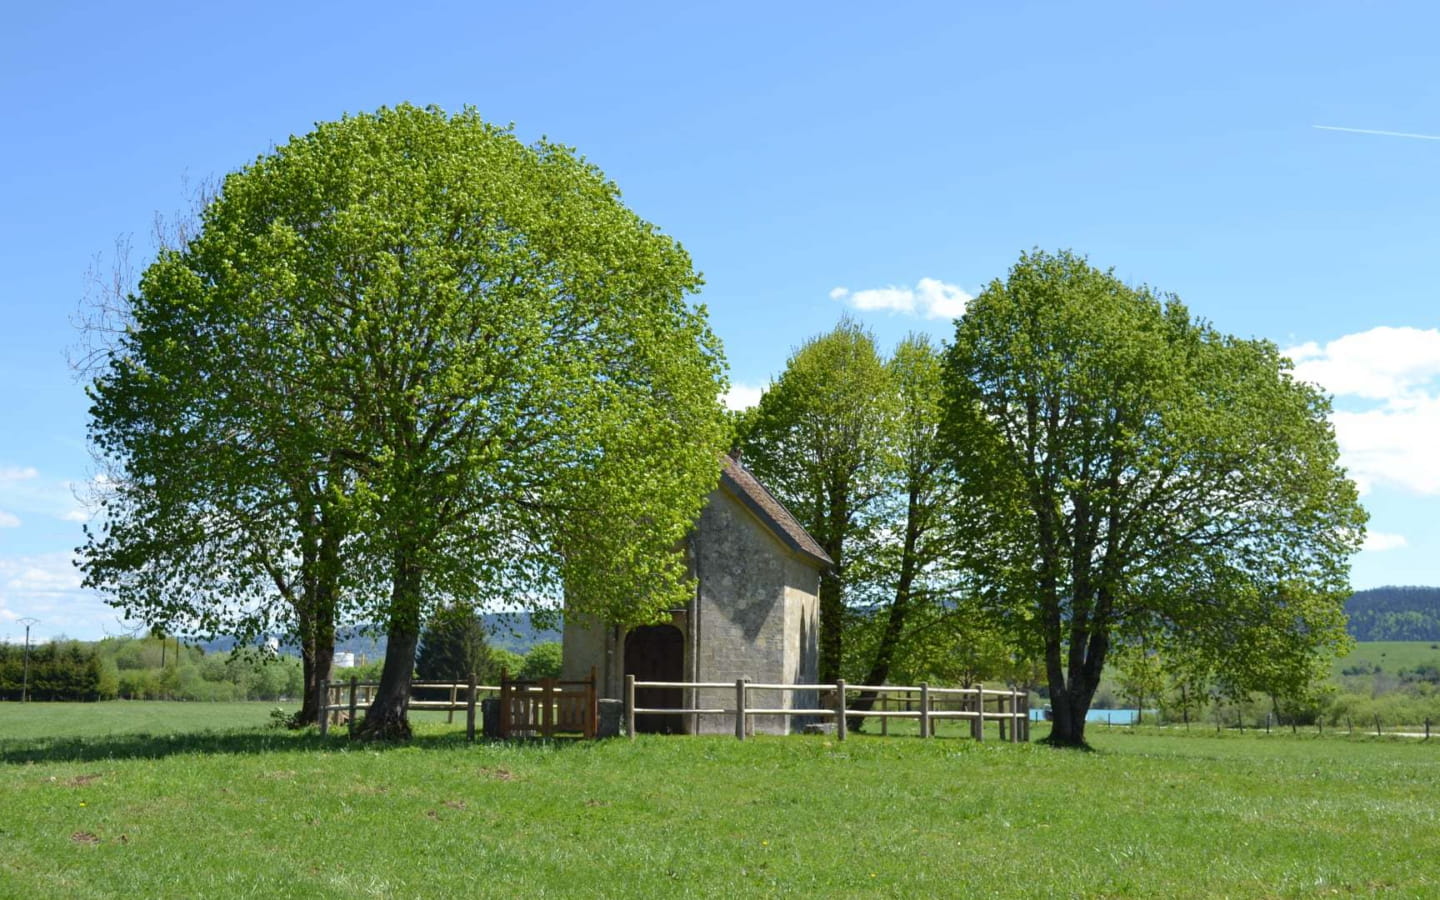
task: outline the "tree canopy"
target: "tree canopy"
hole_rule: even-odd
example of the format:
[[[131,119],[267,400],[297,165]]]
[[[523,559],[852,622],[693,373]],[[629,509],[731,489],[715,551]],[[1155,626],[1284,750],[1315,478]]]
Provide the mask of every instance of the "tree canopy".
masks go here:
[[[834,567],[820,576],[819,678],[825,682],[839,677],[843,658],[846,588],[850,583],[851,549],[871,531],[875,504],[889,488],[894,462],[891,440],[895,399],[891,377],[868,331],[847,318],[830,332],[807,341],[792,354],[783,373],[741,421],[740,440],[746,466],[791,510],[834,562]]]
[[[91,330],[106,343],[105,353],[90,358],[90,444],[106,478],[98,484],[104,514],[79,552],[87,586],[103,590],[123,613],[159,628],[201,636],[231,635],[244,642],[274,632],[295,633],[302,649],[306,686],[298,724],[317,720],[315,687],[330,674],[336,620],[344,590],[376,592],[377,582],[363,580],[371,570],[342,566],[341,553],[348,531],[351,479],[337,448],[322,446],[315,435],[342,415],[274,366],[274,358],[240,342],[226,320],[237,313],[211,297],[192,269],[198,221],[167,241],[132,294],[100,299],[123,328]],[[264,317],[243,324],[252,340],[274,322]]]
[[[407,734],[404,707],[423,613],[440,602],[474,604],[552,600],[562,587],[589,611],[617,621],[644,620],[683,596],[683,567],[675,551],[717,476],[726,430],[717,398],[724,386],[723,359],[701,309],[686,302],[701,282],[682,247],[624,207],[614,184],[570,149],[544,140],[528,145],[469,110],[459,114],[402,106],[320,125],[227,177],[203,215],[200,231],[183,249],[163,254],[146,272],[135,304],[148,312],[127,351],[149,336],[175,358],[161,376],[152,372],[147,352],[119,353],[96,389],[103,402],[112,382],[132,377],[156,382],[142,403],[166,391],[201,404],[154,400],[162,414],[119,406],[106,414],[184,446],[192,418],[222,406],[226,465],[196,473],[223,499],[238,495],[263,506],[323,497],[317,527],[334,527],[333,562],[356,589],[345,592],[349,614],[385,624],[389,639],[382,683],[361,732],[369,736]],[[210,509],[201,507],[173,520],[207,528]],[[126,442],[114,451],[133,461],[149,452],[144,444]],[[319,489],[296,490],[294,472]]]
[[[1146,639],[1160,648],[1171,642],[1234,676],[1272,684],[1301,676],[1316,652],[1343,646],[1348,557],[1358,549],[1365,517],[1354,486],[1340,468],[1325,396],[1290,375],[1290,365],[1269,342],[1231,337],[1192,317],[1179,300],[1126,284],[1071,253],[1023,255],[1004,281],[994,280],[970,305],[946,354],[947,418],[942,438],[959,481],[952,525],[963,566],[977,577],[987,610],[1018,641],[1044,657],[1058,744],[1084,743],[1084,718],[1112,646]]]

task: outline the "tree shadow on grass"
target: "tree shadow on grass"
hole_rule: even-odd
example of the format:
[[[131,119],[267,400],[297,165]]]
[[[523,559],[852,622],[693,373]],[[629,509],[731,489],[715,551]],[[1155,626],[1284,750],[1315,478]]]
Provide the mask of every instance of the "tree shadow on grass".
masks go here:
[[[307,751],[349,752],[354,751],[384,752],[408,748],[444,749],[495,744],[481,739],[471,746],[461,733],[420,734],[405,742],[355,741],[343,734],[322,737],[314,730],[299,732],[252,730],[214,731],[167,734],[132,734],[11,740],[0,739],[0,764],[87,762],[108,760],[157,759],[180,755],[255,755],[284,752]],[[561,749],[581,742],[575,740],[558,739],[553,741],[516,741],[515,746],[546,745]]]

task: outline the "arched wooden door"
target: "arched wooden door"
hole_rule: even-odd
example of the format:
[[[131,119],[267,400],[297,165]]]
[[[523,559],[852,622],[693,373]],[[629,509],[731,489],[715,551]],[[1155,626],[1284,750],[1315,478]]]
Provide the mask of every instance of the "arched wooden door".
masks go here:
[[[634,628],[626,636],[624,654],[624,672],[639,681],[679,682],[684,680],[684,637],[679,629],[671,625],[653,625]],[[635,701],[638,708],[681,708],[684,696],[683,689],[637,688]],[[646,733],[680,733],[683,729],[682,715],[637,715],[635,722],[636,731]]]

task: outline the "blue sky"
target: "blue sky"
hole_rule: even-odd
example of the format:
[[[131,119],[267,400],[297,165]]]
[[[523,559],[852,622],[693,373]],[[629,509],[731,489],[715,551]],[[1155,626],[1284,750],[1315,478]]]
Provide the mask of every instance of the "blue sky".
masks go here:
[[[964,302],[1029,248],[1072,249],[1125,278],[1175,293],[1224,331],[1293,348],[1302,372],[1336,394],[1336,432],[1372,515],[1370,547],[1354,561],[1354,584],[1440,584],[1440,319],[1433,271],[1440,247],[1440,140],[1316,129],[1317,125],[1440,136],[1440,9],[1428,4],[1220,3],[1191,4],[906,3],[678,4],[55,4],[12,9],[0,40],[0,639],[19,639],[19,616],[41,619],[35,634],[94,638],[119,627],[102,601],[81,591],[70,561],[85,514],[76,498],[93,473],[85,446],[86,398],[66,363],[90,267],[109,269],[117,236],[131,236],[134,262],[145,262],[153,216],[185,207],[189,183],[223,175],[319,121],[401,102],[477,108],[485,118],[576,146],[618,183],[632,208],[683,242],[708,280],[701,298],[726,346],[737,403],[761,389],[797,344],[852,310],[887,346],[914,328],[945,338]]]

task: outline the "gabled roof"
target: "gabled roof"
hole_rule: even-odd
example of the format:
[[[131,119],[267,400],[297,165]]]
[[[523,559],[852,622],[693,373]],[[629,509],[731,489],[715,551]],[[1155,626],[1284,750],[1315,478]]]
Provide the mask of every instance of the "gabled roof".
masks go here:
[[[784,544],[794,552],[824,568],[832,567],[834,563],[818,543],[786,508],[734,457],[726,456],[723,461],[721,485],[741,502]]]

